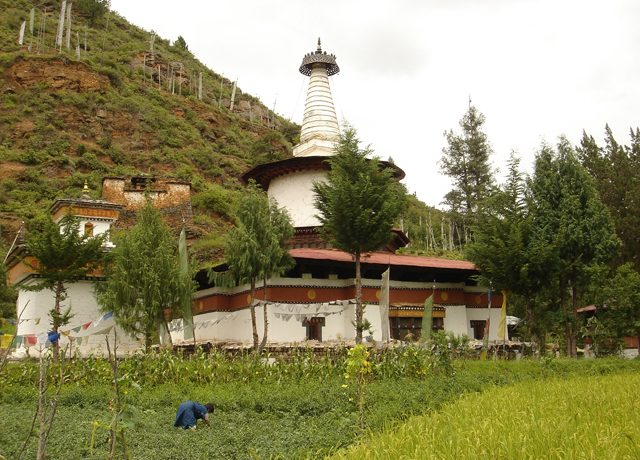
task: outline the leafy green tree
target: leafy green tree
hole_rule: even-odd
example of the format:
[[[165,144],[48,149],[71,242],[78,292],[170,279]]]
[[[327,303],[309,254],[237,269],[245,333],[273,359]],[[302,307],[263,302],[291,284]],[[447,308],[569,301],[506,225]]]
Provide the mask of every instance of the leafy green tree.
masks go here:
[[[94,26],[98,20],[104,16],[108,11],[110,7],[110,0],[74,0],[74,7],[82,16],[86,17],[90,25]]]
[[[482,130],[485,119],[484,115],[471,104],[459,123],[462,133],[456,133],[452,130],[444,133],[448,146],[443,149],[443,153],[440,163],[441,171],[452,179],[453,189],[445,195],[445,202],[453,213],[461,218],[465,241],[468,235],[468,226],[473,226],[473,220],[479,211],[482,201],[489,196],[494,186],[494,179],[489,160],[492,150],[486,135]]]
[[[515,305],[522,306],[529,332],[536,343],[543,345],[546,326],[544,316],[540,310],[535,308],[536,294],[541,287],[538,274],[532,271],[531,259],[535,259],[538,253],[530,249],[530,220],[526,198],[527,193],[526,182],[519,168],[520,160],[512,152],[508,165],[507,181],[485,200],[483,213],[479,215],[474,228],[474,241],[465,247],[465,254],[481,271],[481,281],[486,285],[490,281],[497,290],[503,290],[507,292],[510,310]]]
[[[625,336],[636,336],[640,340],[640,275],[631,263],[627,263],[614,268],[607,266],[597,267],[594,271],[594,282],[591,287],[589,301],[597,305],[598,309],[596,313],[597,321],[592,321],[591,327],[584,328],[587,335],[591,335],[595,343],[594,330],[595,328],[605,340],[605,344],[594,344],[594,348],[598,345],[601,349],[613,348],[614,353],[620,349],[614,345],[621,344]]]
[[[564,328],[568,356],[576,357],[578,324],[576,311],[582,295],[590,281],[589,273],[592,267],[609,261],[615,256],[619,242],[615,234],[613,222],[606,207],[601,202],[593,180],[577,160],[575,152],[566,138],[560,138],[556,152],[544,145],[536,158],[534,175],[530,183],[530,201],[531,225],[530,248],[537,253],[536,259],[531,261],[534,269],[549,288],[552,297]]]
[[[17,293],[8,283],[6,267],[4,264],[0,264],[0,320],[5,319],[16,318],[17,313],[16,310],[16,301]],[[3,248],[0,247],[0,258],[4,259],[6,252]]]
[[[185,39],[181,36],[178,36],[176,40],[174,41],[173,46],[179,49],[185,51],[189,51],[188,46]]]
[[[361,149],[354,128],[348,128],[342,133],[334,155],[328,159],[331,167],[327,182],[314,183],[314,203],[319,213],[317,217],[323,226],[323,233],[329,242],[335,247],[351,254],[355,261],[355,292],[356,310],[355,315],[356,343],[362,343],[362,332],[369,327],[363,320],[364,308],[362,302],[361,277],[361,256],[365,253],[378,250],[391,240],[392,228],[405,203],[405,188],[394,178],[392,169],[383,167],[377,158],[367,158],[372,152],[369,148]]]
[[[40,291],[46,289],[52,291],[54,298],[53,308],[49,312],[52,330],[57,332],[60,326],[67,324],[72,316],[70,307],[63,311],[61,306],[67,297],[67,284],[86,276],[100,267],[104,255],[103,246],[106,235],[90,236],[80,230],[80,220],[76,217],[68,215],[62,218],[58,224],[53,221],[50,216],[32,221],[29,227],[26,238],[27,251],[36,259],[31,268],[39,274],[36,283],[22,287],[27,290]],[[59,347],[57,341],[54,345],[54,359],[58,357]]]
[[[258,187],[255,182],[251,182],[246,189],[240,200],[237,212],[237,224],[229,233],[225,248],[225,256],[228,262],[230,273],[238,283],[250,283],[250,309],[254,350],[260,352],[266,343],[268,331],[267,312],[267,306],[265,301],[263,312],[264,318],[264,331],[261,344],[258,336],[255,307],[256,307],[255,294],[257,282],[262,279],[264,283],[264,291],[266,296],[266,284],[269,277],[281,274],[292,266],[293,262],[286,249],[285,242],[293,236],[293,228],[287,211],[283,208],[279,208],[276,202],[268,198],[265,192]]]
[[[118,325],[131,335],[143,334],[145,341],[145,350],[148,351],[161,326],[166,326],[165,311],[180,312],[186,295],[190,297],[192,290],[192,282],[189,274],[181,272],[178,254],[177,242],[158,210],[149,202],[138,211],[136,226],[114,237],[115,247],[110,254],[105,283],[99,287],[98,298],[104,312],[113,311]]]
[[[605,142],[604,147],[599,147],[593,137],[584,133],[580,145],[576,149],[581,163],[589,172],[594,179],[603,203],[609,208],[614,220],[618,236],[622,243],[618,264],[629,262],[633,263],[636,269],[640,271],[640,214],[636,211],[640,206],[640,130],[631,131],[631,146],[623,146],[616,141],[608,124],[605,128]]]

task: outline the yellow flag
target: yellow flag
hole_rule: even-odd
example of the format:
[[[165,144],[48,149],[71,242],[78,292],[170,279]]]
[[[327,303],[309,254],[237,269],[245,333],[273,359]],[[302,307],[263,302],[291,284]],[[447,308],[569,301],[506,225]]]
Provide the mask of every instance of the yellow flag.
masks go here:
[[[504,341],[507,335],[506,332],[507,328],[506,321],[507,293],[504,289],[502,292],[503,300],[501,309],[500,320],[498,328],[498,339]]]

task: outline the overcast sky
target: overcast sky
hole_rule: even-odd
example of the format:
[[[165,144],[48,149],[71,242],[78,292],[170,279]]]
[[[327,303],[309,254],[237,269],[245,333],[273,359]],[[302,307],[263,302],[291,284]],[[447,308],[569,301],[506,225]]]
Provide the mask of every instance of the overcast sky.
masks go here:
[[[493,148],[492,165],[503,174],[510,151],[515,150],[522,159],[523,170],[532,171],[534,155],[543,140],[553,144],[561,133],[577,144],[583,129],[602,142],[605,123],[609,123],[619,143],[629,144],[628,128],[640,126],[640,0],[335,0],[219,0],[215,1],[111,0],[112,8],[131,22],[172,41],[182,34],[194,55],[213,70],[234,81],[244,91],[260,98],[264,104],[300,124],[308,80],[297,71],[304,54],[315,50],[317,37],[322,37],[323,49],[336,55],[341,71],[330,79],[338,117],[356,127],[363,144],[369,144],[382,159],[392,158],[406,173],[405,186],[427,204],[439,205],[444,194],[450,190],[450,181],[439,172],[439,162],[445,142],[444,131],[457,128],[470,100],[486,117],[485,131]]]

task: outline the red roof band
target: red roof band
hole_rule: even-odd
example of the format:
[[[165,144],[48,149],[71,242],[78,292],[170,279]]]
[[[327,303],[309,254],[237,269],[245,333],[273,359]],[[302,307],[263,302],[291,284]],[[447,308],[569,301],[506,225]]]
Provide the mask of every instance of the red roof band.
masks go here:
[[[409,255],[402,255],[378,252],[362,254],[361,262],[365,263],[385,265],[410,266],[415,267],[478,271],[476,267],[472,262],[461,260],[456,260]],[[329,260],[339,262],[353,262],[353,258],[351,254],[335,249],[295,248],[288,251],[293,258],[304,259]]]

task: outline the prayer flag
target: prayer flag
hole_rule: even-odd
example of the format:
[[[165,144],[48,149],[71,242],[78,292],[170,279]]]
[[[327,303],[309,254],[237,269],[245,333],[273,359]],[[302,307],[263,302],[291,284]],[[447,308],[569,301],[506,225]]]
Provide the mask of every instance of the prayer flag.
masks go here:
[[[71,330],[75,333],[77,333],[81,330],[82,326],[78,326],[74,328]]]
[[[183,298],[183,303],[182,308],[183,312],[184,340],[195,340],[191,298],[191,291],[185,285],[185,292]],[[178,249],[179,249],[180,276],[189,277],[190,280],[188,255],[187,251],[186,234],[184,226],[180,232]]]
[[[92,323],[92,321],[90,321],[82,325],[82,329],[85,330],[89,328],[89,327]]]
[[[430,338],[432,326],[433,298],[433,292],[425,301],[424,306],[424,310],[422,322],[421,341],[428,341]]]
[[[380,300],[379,307],[380,305],[381,327],[381,332],[382,336],[381,339],[384,343],[389,341],[389,303],[390,301],[389,297],[390,266],[382,275],[380,296]]]
[[[37,337],[33,334],[31,334],[24,337],[24,342],[27,347],[33,346],[37,344]]]
[[[507,293],[505,290],[502,291],[503,299],[501,310],[500,320],[498,328],[498,339],[504,341],[508,339],[506,331],[507,329],[506,321]]]
[[[49,331],[47,335],[48,341],[52,343],[56,343],[59,339],[60,337],[60,333],[56,331]]]

